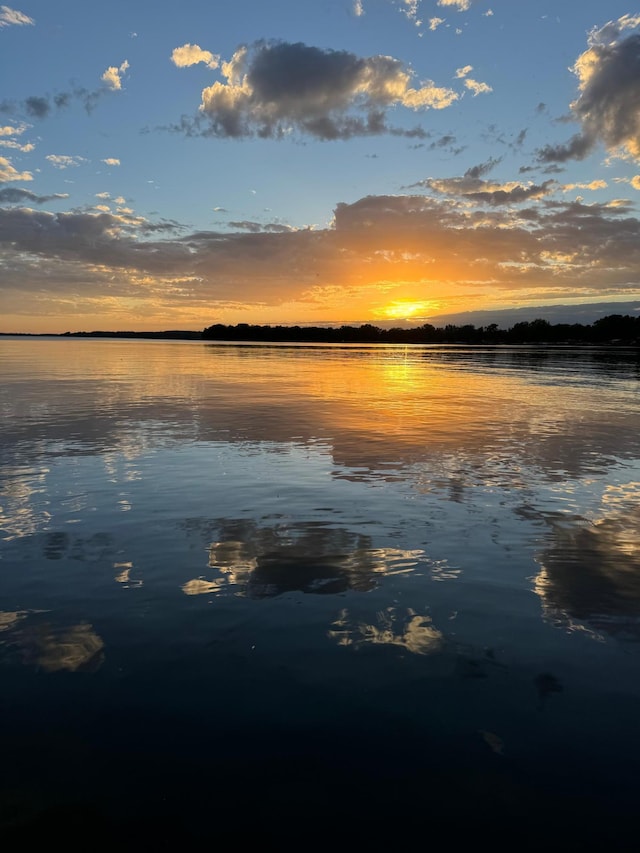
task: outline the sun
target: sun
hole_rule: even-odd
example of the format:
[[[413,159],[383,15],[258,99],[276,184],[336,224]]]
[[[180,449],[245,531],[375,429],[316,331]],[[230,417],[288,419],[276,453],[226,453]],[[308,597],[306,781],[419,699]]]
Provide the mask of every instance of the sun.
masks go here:
[[[437,308],[436,304],[430,301],[395,301],[384,307],[378,314],[389,319],[408,319],[417,316],[423,316],[433,312]]]

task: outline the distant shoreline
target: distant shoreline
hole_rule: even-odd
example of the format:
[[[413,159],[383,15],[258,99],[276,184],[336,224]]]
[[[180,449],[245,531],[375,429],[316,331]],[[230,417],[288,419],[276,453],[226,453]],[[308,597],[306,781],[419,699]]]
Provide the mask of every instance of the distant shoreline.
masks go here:
[[[640,347],[640,317],[612,314],[597,320],[590,325],[562,323],[552,324],[542,319],[519,322],[507,329],[499,328],[496,323],[477,327],[471,324],[459,326],[449,324],[443,327],[426,324],[413,328],[393,328],[385,329],[368,324],[356,326],[308,326],[254,325],[243,323],[234,325],[216,324],[199,331],[179,330],[147,331],[85,331],[57,333],[0,332],[0,337],[34,337],[179,340],[259,343],[372,344],[450,344],[473,345],[528,344],[574,346],[579,345],[596,345]]]

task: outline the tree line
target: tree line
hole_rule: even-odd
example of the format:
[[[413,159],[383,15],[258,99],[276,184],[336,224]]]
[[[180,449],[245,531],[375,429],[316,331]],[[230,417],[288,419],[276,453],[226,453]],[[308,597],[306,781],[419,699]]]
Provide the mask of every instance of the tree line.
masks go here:
[[[415,328],[397,328],[383,329],[370,324],[356,326],[344,325],[337,327],[307,326],[257,325],[241,323],[235,325],[215,324],[204,329],[201,336],[205,340],[296,343],[425,344],[601,344],[640,345],[640,317],[613,314],[599,319],[589,325],[560,323],[553,324],[543,319],[519,322],[507,329],[500,329],[496,323],[478,327],[471,324],[436,327],[428,323]]]

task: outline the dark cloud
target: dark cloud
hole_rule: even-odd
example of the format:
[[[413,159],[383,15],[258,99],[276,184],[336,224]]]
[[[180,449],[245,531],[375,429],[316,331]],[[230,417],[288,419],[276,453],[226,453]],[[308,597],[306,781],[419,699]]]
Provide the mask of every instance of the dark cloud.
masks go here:
[[[239,138],[252,136],[281,139],[296,133],[322,140],[333,140],[387,133],[417,138],[426,137],[426,132],[420,127],[406,129],[389,125],[386,120],[387,109],[401,105],[412,110],[443,109],[459,97],[452,89],[437,86],[430,81],[415,84],[412,72],[400,61],[388,56],[360,57],[347,51],[326,50],[304,44],[275,41],[261,41],[238,49],[230,61],[219,66],[225,82],[217,82],[203,90],[200,112],[195,118],[183,117],[172,129],[192,136],[197,135]]]
[[[527,128],[523,128],[518,134],[515,140],[514,139],[513,147],[521,147],[524,143],[527,133]]]
[[[262,231],[263,227],[260,223],[255,222],[251,221],[230,221],[228,226],[237,230],[249,231],[255,233]]]
[[[490,158],[489,160],[471,167],[465,171],[464,177],[467,178],[477,179],[482,177],[493,169],[497,165],[501,162],[502,158]]]
[[[640,33],[623,36],[626,30],[640,26],[640,16],[625,15],[619,19],[591,32],[588,41],[588,48],[577,60],[572,69],[579,81],[579,95],[571,105],[572,117],[581,123],[581,130],[563,145],[547,145],[538,152],[540,162],[565,162],[571,159],[584,159],[599,142],[609,151],[615,153],[619,151],[640,160]]]
[[[34,96],[30,96],[23,101],[25,112],[30,116],[36,118],[44,118],[49,114],[51,107],[49,99],[44,97]]]
[[[430,144],[429,147],[430,150],[434,150],[438,148],[445,148],[453,145],[456,141],[456,137],[451,134],[446,134],[441,137]]]
[[[595,144],[595,140],[584,134],[576,134],[566,143],[554,145],[549,144],[537,150],[537,155],[538,161],[542,163],[562,163],[573,159],[582,160],[590,154]]]
[[[76,87],[69,91],[56,93],[52,95],[34,95],[17,102],[12,100],[6,99],[0,102],[0,112],[13,115],[25,115],[32,119],[46,119],[54,112],[66,109],[75,101],[81,103],[88,114],[92,112],[99,100],[113,89],[106,87],[91,90],[81,87]]]
[[[64,193],[57,193],[49,195],[38,195],[26,189],[9,187],[0,189],[0,203],[14,204],[26,202],[41,204],[45,203],[49,201],[68,198],[68,194]]]
[[[517,204],[532,198],[539,198],[548,194],[553,191],[556,183],[552,180],[548,180],[539,185],[530,185],[528,186],[518,185],[512,188],[488,191],[470,192],[466,194],[466,198],[476,202],[494,205],[511,204]]]

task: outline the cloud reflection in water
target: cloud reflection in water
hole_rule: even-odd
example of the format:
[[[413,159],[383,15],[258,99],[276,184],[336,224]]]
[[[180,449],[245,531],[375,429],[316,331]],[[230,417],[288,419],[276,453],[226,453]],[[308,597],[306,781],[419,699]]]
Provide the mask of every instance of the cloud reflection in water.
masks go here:
[[[599,516],[592,520],[577,518],[548,520],[552,527],[552,542],[539,557],[541,569],[534,582],[534,590],[542,598],[545,617],[560,625],[617,636],[640,639],[640,501],[640,483],[630,483],[623,486],[610,487],[605,491]]]

